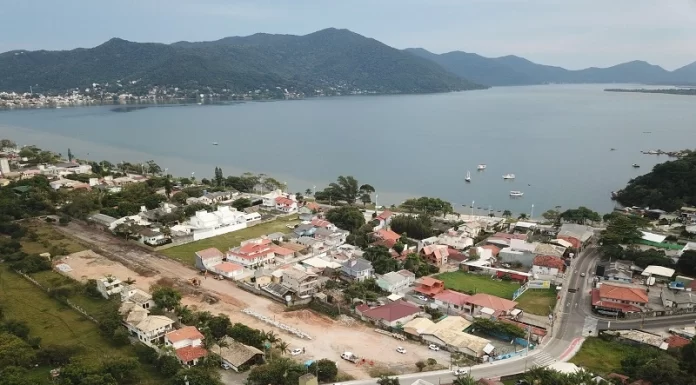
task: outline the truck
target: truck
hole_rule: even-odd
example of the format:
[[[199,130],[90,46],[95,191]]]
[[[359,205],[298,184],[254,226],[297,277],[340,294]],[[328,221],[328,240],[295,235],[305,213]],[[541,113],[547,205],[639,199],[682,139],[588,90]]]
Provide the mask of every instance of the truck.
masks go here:
[[[355,355],[351,352],[347,352],[342,353],[341,356],[342,359],[355,363],[359,360],[359,357]]]

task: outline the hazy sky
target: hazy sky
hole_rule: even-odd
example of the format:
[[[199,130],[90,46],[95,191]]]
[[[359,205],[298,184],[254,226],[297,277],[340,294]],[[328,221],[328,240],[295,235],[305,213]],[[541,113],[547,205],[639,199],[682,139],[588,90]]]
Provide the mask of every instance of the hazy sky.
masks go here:
[[[540,63],[562,66],[573,69],[591,66],[608,66],[622,62],[639,59],[671,69],[696,61],[696,0],[340,0],[199,0],[1,0],[0,5],[0,52],[15,49],[67,49],[96,46],[114,36],[135,41],[161,42],[213,40],[227,36],[252,34],[257,32],[303,34],[329,27],[346,28],[398,48],[421,47],[439,53],[455,50],[473,52],[486,56],[519,55]]]

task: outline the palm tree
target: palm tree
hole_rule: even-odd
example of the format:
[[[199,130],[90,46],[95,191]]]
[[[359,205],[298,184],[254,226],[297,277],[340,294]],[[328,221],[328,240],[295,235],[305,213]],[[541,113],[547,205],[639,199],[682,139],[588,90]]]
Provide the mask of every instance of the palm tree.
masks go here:
[[[289,351],[289,345],[287,342],[280,340],[279,341],[276,345],[276,346],[280,352],[281,355],[283,355]]]
[[[267,331],[269,332],[265,332],[265,337],[267,341],[271,344],[273,344],[279,341],[280,340],[277,336],[273,331]]]
[[[353,204],[356,200],[360,191],[358,181],[352,176],[339,176],[336,182],[330,184],[328,189],[331,190],[333,196],[340,200],[344,200],[349,204]]]
[[[476,385],[477,382],[468,374],[463,376],[459,376],[453,381],[452,385]]]
[[[504,210],[502,216],[508,218],[512,216],[512,214],[510,210]]]
[[[305,195],[308,196],[310,196],[312,194],[312,190],[308,188],[305,191]]]
[[[527,218],[527,214],[525,213],[521,213],[518,217],[518,219],[522,220]]]

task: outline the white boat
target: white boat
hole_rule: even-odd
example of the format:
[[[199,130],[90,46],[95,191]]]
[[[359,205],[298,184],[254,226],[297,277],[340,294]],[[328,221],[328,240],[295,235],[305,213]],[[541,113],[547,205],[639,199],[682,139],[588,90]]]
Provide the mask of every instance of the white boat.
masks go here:
[[[485,170],[486,168],[486,164],[480,164],[477,166],[477,170]]]
[[[501,177],[504,179],[515,179],[515,174],[506,174]]]
[[[212,145],[216,145],[217,147],[218,143],[219,142],[213,142]]]
[[[520,191],[510,191],[510,193],[509,193],[511,197],[522,197],[524,193]]]
[[[465,178],[466,183],[467,182],[471,182],[471,178],[470,173],[468,170]]]

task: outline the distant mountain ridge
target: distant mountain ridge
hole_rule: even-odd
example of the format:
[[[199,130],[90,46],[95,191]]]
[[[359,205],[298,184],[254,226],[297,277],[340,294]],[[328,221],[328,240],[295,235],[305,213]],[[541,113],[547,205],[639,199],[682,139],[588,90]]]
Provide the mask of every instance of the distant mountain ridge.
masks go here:
[[[425,58],[439,64],[445,69],[459,76],[464,76],[471,81],[482,84],[493,86],[528,85],[554,83],[632,83],[655,84],[678,84],[691,85],[696,84],[696,62],[673,71],[668,71],[659,66],[642,61],[633,61],[606,68],[599,68],[593,67],[580,70],[569,70],[559,67],[538,64],[517,56],[506,56],[495,58],[488,58],[476,54],[459,51],[455,51],[442,54],[436,54],[421,48],[410,48],[405,51],[417,56]]]
[[[173,44],[139,43],[114,38],[94,48],[65,51],[13,51],[0,54],[0,91],[27,91],[31,85],[43,90],[62,90],[88,87],[94,83],[124,86],[138,84],[144,89],[155,84],[195,89],[207,87],[237,91],[269,88],[278,89],[289,88],[312,94],[318,89],[334,90],[340,89],[346,93],[361,91],[380,93],[421,93],[454,91],[483,88],[449,72],[431,61],[410,54],[350,31],[330,28],[302,36],[259,34],[243,37],[230,37],[210,42],[178,42]]]

